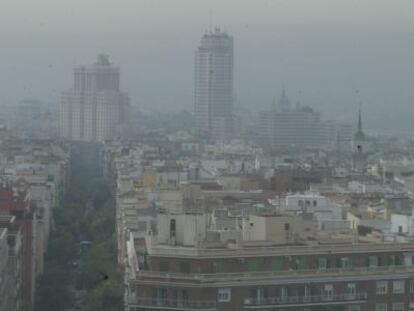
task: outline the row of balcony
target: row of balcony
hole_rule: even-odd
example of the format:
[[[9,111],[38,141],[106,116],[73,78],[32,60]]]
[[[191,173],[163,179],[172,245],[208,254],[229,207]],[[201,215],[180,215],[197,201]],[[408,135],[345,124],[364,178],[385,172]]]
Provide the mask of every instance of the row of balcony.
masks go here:
[[[276,297],[256,298],[247,298],[243,301],[245,306],[255,306],[278,305],[310,305],[315,304],[319,305],[328,304],[337,304],[335,305],[346,304],[360,302],[366,302],[367,298],[367,293],[354,293],[352,294],[326,295],[308,296],[309,295],[303,296]]]
[[[352,294],[329,295],[307,296],[272,297],[260,298],[244,298],[244,308],[256,308],[274,306],[283,307],[304,306],[319,305],[317,306],[330,305],[346,305],[356,303],[367,303],[367,293],[356,293]],[[217,301],[208,301],[180,300],[140,297],[128,296],[128,303],[129,307],[136,307],[152,309],[173,310],[188,310],[213,311],[217,309]]]
[[[129,307],[139,307],[151,309],[176,310],[195,310],[212,311],[216,310],[216,301],[188,300],[167,299],[157,298],[140,297],[128,296],[128,303]]]
[[[267,256],[270,254],[283,256],[288,255],[292,256],[299,255],[313,255],[316,253],[326,254],[327,253],[351,253],[356,254],[361,253],[365,254],[370,253],[381,253],[411,251],[414,247],[414,242],[400,243],[385,242],[383,243],[362,243],[346,244],[324,245],[303,245],[283,246],[257,247],[233,249],[223,248],[203,248],[181,247],[166,245],[153,245],[150,252],[152,256],[164,256],[182,258],[215,258],[220,257],[233,258],[237,258],[249,256]]]
[[[366,267],[344,268],[312,269],[273,271],[239,272],[229,273],[213,273],[209,274],[193,273],[171,272],[166,272],[142,270],[137,273],[137,279],[155,279],[167,280],[197,282],[212,282],[238,280],[236,281],[255,279],[279,279],[289,277],[306,277],[331,276],[374,275],[380,275],[403,273],[414,273],[414,266],[380,266],[378,267]]]

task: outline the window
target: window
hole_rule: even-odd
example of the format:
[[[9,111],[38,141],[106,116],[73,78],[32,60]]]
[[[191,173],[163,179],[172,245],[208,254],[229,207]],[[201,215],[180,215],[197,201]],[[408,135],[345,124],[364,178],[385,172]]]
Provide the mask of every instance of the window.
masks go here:
[[[288,292],[286,287],[281,287],[280,290],[280,297],[283,299],[287,297],[288,296]]]
[[[376,308],[375,311],[387,311],[387,304],[382,303],[380,304],[376,304]]]
[[[347,291],[346,295],[348,299],[352,299],[355,298],[356,294],[356,284],[354,283],[348,283],[347,286]]]
[[[180,272],[183,273],[189,273],[190,271],[190,266],[188,262],[181,262],[180,265]]]
[[[403,280],[397,280],[393,281],[393,293],[396,294],[401,294],[405,292],[405,281]]]
[[[162,305],[166,304],[167,298],[167,289],[163,288],[154,288],[153,291],[153,297],[155,300],[157,305]]]
[[[404,265],[407,266],[412,266],[413,264],[413,260],[414,254],[412,253],[405,253],[404,256]]]
[[[369,256],[369,262],[368,266],[371,267],[377,267],[378,265],[378,256]]]
[[[257,287],[256,290],[256,297],[258,300],[259,301],[265,301],[266,298],[268,298],[268,288],[264,287]]]
[[[392,306],[392,311],[404,311],[404,303],[400,303],[402,302],[398,303],[393,303]]]
[[[318,258],[318,268],[322,270],[325,270],[327,267],[327,259],[325,258]]]
[[[231,300],[231,288],[220,288],[218,291],[218,302],[230,302]]]
[[[396,255],[391,255],[389,258],[389,265],[393,266],[396,265],[400,265],[400,258]]]
[[[379,295],[383,295],[387,294],[388,290],[388,285],[387,281],[378,281],[376,284],[376,294]]]
[[[271,270],[273,271],[277,271],[282,270],[283,265],[282,264],[282,260],[280,259],[273,259],[271,263]]]
[[[259,261],[257,260],[250,260],[248,261],[247,262],[247,270],[250,271],[259,271]]]
[[[306,269],[308,268],[306,259],[304,258],[297,258],[295,261],[296,270],[297,269],[302,269],[300,270]]]
[[[188,292],[185,290],[174,290],[173,293],[173,297],[174,305],[180,307],[186,306],[188,303]]]
[[[222,273],[223,271],[223,267],[221,262],[213,262],[213,273]]]
[[[290,268],[290,269],[297,270],[299,269],[302,270],[307,268],[307,263],[305,259],[303,258],[295,258],[291,260],[289,264]]]
[[[356,305],[357,306],[350,306],[348,307],[348,311],[360,311],[360,306]]]
[[[410,280],[410,292],[413,293],[414,293],[414,280]]]
[[[325,284],[323,292],[323,296],[325,300],[332,300],[333,298],[333,285],[331,284]]]
[[[351,267],[350,260],[350,258],[348,257],[342,257],[340,260],[340,267],[343,268],[347,268]]]
[[[168,272],[169,270],[169,263],[167,262],[160,262],[160,264],[159,271],[162,272]]]

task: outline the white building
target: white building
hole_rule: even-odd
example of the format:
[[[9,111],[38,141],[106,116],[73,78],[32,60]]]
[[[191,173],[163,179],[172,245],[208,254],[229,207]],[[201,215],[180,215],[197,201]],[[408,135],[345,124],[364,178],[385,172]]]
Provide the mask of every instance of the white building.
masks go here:
[[[291,146],[308,147],[323,147],[331,149],[340,147],[348,151],[351,144],[353,132],[350,124],[329,120],[322,120],[321,113],[307,106],[301,106],[298,104],[294,107],[292,106],[289,98],[284,89],[278,101],[274,101],[270,110],[263,111],[259,113],[260,136],[262,145],[270,148]]]
[[[392,214],[391,217],[391,228],[390,228],[392,233],[401,234],[406,234],[410,236],[414,236],[414,216],[412,215]]]
[[[271,111],[262,111],[259,116],[262,145],[273,147],[290,146],[315,147],[319,147],[323,145],[324,141],[324,125],[321,120],[320,113],[308,107],[297,107],[293,109],[287,110],[287,106],[285,103],[282,110],[277,110],[275,106]]]
[[[208,214],[199,215],[193,214],[159,214],[157,227],[158,231],[157,240],[158,244],[163,244],[187,246],[198,246],[206,237],[208,225],[207,226]]]
[[[343,220],[341,206],[321,195],[311,192],[301,194],[295,194],[286,196],[284,204],[281,204],[279,208],[281,212],[289,214],[313,214],[318,222],[319,229],[328,229],[343,228],[345,227],[349,229],[351,227],[351,223],[347,220]]]
[[[126,93],[121,92],[119,88],[119,79],[120,75],[119,68],[111,65],[106,55],[99,55],[98,60],[95,64],[89,67],[84,66],[76,67],[74,71],[74,88],[64,92],[62,96],[62,102],[60,114],[61,118],[60,122],[61,136],[66,139],[78,141],[99,141],[111,139],[117,136],[125,125],[126,125],[129,107],[129,99]]]
[[[233,119],[232,107],[233,97],[233,38],[226,33],[217,28],[212,32],[206,33],[202,38],[199,46],[196,52],[195,63],[195,118],[197,129],[200,134],[210,136],[214,138],[221,139],[228,137],[232,133]]]

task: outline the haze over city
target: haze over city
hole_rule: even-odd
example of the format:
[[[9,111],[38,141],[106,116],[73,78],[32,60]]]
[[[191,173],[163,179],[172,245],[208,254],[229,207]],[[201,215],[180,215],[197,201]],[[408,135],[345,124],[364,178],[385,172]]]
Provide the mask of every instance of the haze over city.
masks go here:
[[[414,44],[412,39],[414,32],[414,4],[409,1],[278,1],[195,1],[191,0],[161,1],[60,1],[50,0],[28,1],[13,1],[3,0],[0,13],[3,30],[0,34],[2,45],[0,89],[0,104],[12,105],[25,98],[35,98],[59,105],[60,93],[71,83],[73,66],[91,62],[100,51],[110,55],[112,62],[121,67],[123,89],[129,93],[132,105],[137,105],[144,110],[193,110],[194,70],[194,53],[200,37],[210,26],[219,26],[234,37],[234,94],[240,105],[251,110],[269,108],[274,96],[278,97],[284,86],[294,102],[299,101],[323,112],[327,117],[355,122],[358,106],[362,101],[367,129],[393,131],[413,131],[410,117],[413,112],[414,91],[412,87]]]
[[[414,311],[414,51],[414,2],[410,0],[77,0],[0,0],[0,311],[255,311]]]

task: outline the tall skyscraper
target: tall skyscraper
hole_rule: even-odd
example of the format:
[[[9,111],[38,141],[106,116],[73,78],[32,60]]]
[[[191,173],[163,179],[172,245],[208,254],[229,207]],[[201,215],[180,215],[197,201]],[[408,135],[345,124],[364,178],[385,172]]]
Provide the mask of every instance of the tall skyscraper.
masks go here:
[[[129,99],[127,94],[120,91],[120,72],[119,67],[112,66],[109,61],[108,56],[101,54],[94,65],[90,66],[82,66],[74,68],[74,88],[67,91],[63,92],[62,99],[60,127],[61,127],[61,136],[66,139],[78,141],[99,141],[112,139],[118,135],[122,128],[126,125],[129,107]]]
[[[195,116],[196,126],[199,134],[218,139],[224,139],[230,137],[233,127],[233,114],[232,110],[233,94],[233,38],[226,33],[217,28],[207,33],[202,37],[196,53],[195,62]]]

